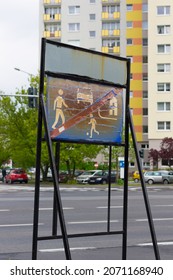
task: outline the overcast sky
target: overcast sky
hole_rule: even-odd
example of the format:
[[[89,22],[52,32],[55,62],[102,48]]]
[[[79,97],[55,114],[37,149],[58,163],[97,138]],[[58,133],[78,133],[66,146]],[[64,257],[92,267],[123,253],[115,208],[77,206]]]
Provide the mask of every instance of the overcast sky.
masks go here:
[[[1,69],[0,74],[0,90],[6,93],[10,93],[14,94],[16,90],[22,87],[27,88],[29,84],[28,81],[28,75],[22,72],[15,71],[14,69],[15,67],[32,74],[37,74],[39,69],[39,0],[5,0],[1,1],[0,10],[1,8],[0,25],[0,65]]]

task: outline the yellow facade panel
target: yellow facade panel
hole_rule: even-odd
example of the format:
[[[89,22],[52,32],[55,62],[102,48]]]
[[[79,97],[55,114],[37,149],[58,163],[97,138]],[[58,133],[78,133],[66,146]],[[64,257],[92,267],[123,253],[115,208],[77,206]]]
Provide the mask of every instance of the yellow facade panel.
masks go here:
[[[107,30],[102,30],[102,36],[108,36],[109,35],[109,31]]]
[[[130,107],[133,108],[142,108],[142,98],[139,98],[135,97],[137,98],[131,98],[130,101]]]
[[[120,12],[114,12],[113,15],[114,19],[119,19],[120,17]]]
[[[44,0],[44,4],[49,4],[50,2],[50,0]]]
[[[135,126],[139,126],[143,123],[142,118],[143,120],[142,115],[133,115],[133,121]]]
[[[132,12],[127,12],[126,15],[126,21],[135,21],[133,20],[138,21],[142,21],[142,13],[138,11],[132,11],[134,12],[130,11]]]
[[[109,17],[109,16],[108,12],[102,12],[102,19],[108,19]]]
[[[55,31],[54,35],[56,36],[54,37],[61,37],[61,31]]]
[[[55,14],[55,20],[61,20],[61,14]]]
[[[144,0],[126,0],[126,4],[142,4],[142,1]]]
[[[140,28],[134,28],[130,29],[127,29],[126,32],[126,38],[133,38],[131,39],[136,38],[142,38],[142,29]]]
[[[108,47],[102,47],[102,52],[107,53],[108,53]]]
[[[138,45],[134,46],[133,45],[131,46],[127,46],[126,49],[126,55],[129,56],[138,56],[142,55],[142,46]]]
[[[50,20],[50,14],[44,14],[43,19],[44,17],[44,21],[46,21]]]
[[[143,69],[142,63],[132,63],[131,66],[131,73],[142,73],[142,69]]]
[[[143,87],[142,80],[131,80],[130,83],[130,89],[131,91],[138,90],[139,90],[139,91],[143,89]]]
[[[49,38],[50,36],[50,31],[44,31],[44,38]]]
[[[115,36],[119,36],[120,34],[120,30],[119,29],[115,29],[114,31],[113,29],[113,35]]]
[[[142,142],[143,140],[143,136],[142,132],[136,132],[135,135],[136,133],[136,137],[138,142]]]
[[[120,47],[113,47],[113,52],[116,53],[120,53]]]

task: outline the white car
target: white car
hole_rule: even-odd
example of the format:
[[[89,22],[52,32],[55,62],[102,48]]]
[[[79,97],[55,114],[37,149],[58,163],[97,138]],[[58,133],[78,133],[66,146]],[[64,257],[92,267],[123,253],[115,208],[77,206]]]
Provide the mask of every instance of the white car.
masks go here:
[[[77,180],[77,183],[87,184],[89,179],[93,176],[97,176],[97,173],[99,173],[103,170],[87,170],[89,171],[85,171],[80,175],[78,176],[76,180]]]

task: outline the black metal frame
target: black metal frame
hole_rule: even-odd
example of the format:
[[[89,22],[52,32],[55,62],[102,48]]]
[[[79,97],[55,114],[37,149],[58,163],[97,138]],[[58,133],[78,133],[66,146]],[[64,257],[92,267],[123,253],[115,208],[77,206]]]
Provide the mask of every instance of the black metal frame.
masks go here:
[[[101,232],[67,234],[66,227],[62,205],[61,197],[58,180],[60,146],[60,142],[56,142],[55,157],[53,154],[52,142],[49,131],[45,105],[44,100],[44,94],[45,58],[46,39],[42,39],[41,61],[40,82],[39,104],[38,113],[37,149],[36,166],[35,192],[34,203],[33,231],[32,254],[32,259],[37,260],[37,253],[38,241],[43,240],[62,239],[63,241],[65,255],[67,260],[71,260],[71,255],[69,243],[69,238],[108,235],[122,234],[122,259],[127,260],[127,233],[128,211],[128,168],[129,146],[129,128],[131,131],[138,167],[140,175],[145,205],[147,213],[150,229],[154,249],[155,257],[156,259],[160,259],[159,251],[150,207],[149,201],[146,188],[141,165],[132,119],[130,112],[129,105],[130,74],[130,60],[127,59],[127,80],[126,91],[125,114],[125,143],[121,145],[124,146],[124,157],[125,161],[124,170],[124,181],[123,204],[123,228],[119,231],[110,231],[110,218],[111,196],[111,176],[109,176],[108,189],[108,198],[107,205],[108,203],[107,220],[107,231]],[[47,143],[53,179],[54,188],[53,209],[52,232],[52,236],[38,236],[39,209],[40,193],[40,167],[41,163],[42,131],[43,125],[44,123],[45,135],[45,139]],[[109,145],[109,174],[111,173],[112,153],[112,145]],[[58,217],[61,230],[61,235],[57,234]]]

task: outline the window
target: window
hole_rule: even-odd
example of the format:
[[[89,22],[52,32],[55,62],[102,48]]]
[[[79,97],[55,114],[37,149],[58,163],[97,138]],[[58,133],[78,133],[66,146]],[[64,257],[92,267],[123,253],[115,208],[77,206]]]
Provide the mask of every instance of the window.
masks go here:
[[[133,98],[133,91],[130,91],[130,98]]]
[[[157,52],[160,53],[168,53],[166,54],[170,53],[171,49],[171,48],[170,44],[161,44],[157,45]]]
[[[102,6],[102,12],[106,12],[110,14],[113,14],[115,12],[120,12],[120,6],[116,5],[105,5],[107,6]]]
[[[102,24],[102,30],[108,30],[112,31],[115,30],[120,29],[120,24],[117,22],[106,22]]]
[[[143,73],[143,81],[148,81],[148,73]]]
[[[117,39],[118,40],[114,39],[107,39],[102,41],[102,45],[103,47],[107,47],[111,48],[120,46],[120,41]]]
[[[157,91],[162,92],[170,92],[170,83],[157,83]]]
[[[133,5],[132,4],[128,4],[126,5],[127,11],[132,11],[133,9]]]
[[[96,37],[96,31],[89,31],[89,36],[92,38]]]
[[[131,39],[127,39],[127,45],[132,45],[133,44],[133,40]]]
[[[141,144],[141,148],[144,149],[149,149],[149,144]]]
[[[148,38],[143,38],[142,42],[143,46],[148,46]]]
[[[170,15],[170,6],[157,6],[157,15]]]
[[[90,0],[90,4],[95,4],[96,0]]]
[[[143,12],[147,12],[148,10],[148,5],[149,4],[146,3],[142,4],[142,10]]]
[[[80,30],[80,23],[69,23],[69,31],[71,32],[75,32]]]
[[[143,91],[143,98],[146,99],[148,98],[148,91]]]
[[[148,63],[148,56],[143,56],[143,63]]]
[[[148,126],[144,125],[143,128],[143,133],[146,133],[144,134],[148,133]]]
[[[161,64],[157,64],[157,72],[170,72],[171,65],[172,64],[168,63],[163,64],[165,63]]]
[[[90,14],[89,17],[90,20],[96,20],[96,14]]]
[[[133,28],[133,22],[131,21],[127,21],[126,24],[127,28]]]
[[[79,14],[80,12],[80,6],[70,6],[68,7],[69,11],[69,14]]]
[[[171,124],[171,122],[169,121],[158,121],[157,124],[157,129],[160,130],[170,130]]]
[[[148,116],[148,108],[143,108],[143,116]]]
[[[170,25],[158,25],[157,28],[157,34],[158,34],[161,35],[159,34],[163,35],[170,34],[171,29]]]
[[[157,110],[160,111],[170,111],[170,102],[157,102]]]
[[[142,21],[142,27],[144,30],[148,30],[148,21]]]

